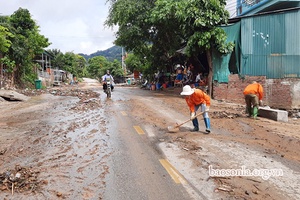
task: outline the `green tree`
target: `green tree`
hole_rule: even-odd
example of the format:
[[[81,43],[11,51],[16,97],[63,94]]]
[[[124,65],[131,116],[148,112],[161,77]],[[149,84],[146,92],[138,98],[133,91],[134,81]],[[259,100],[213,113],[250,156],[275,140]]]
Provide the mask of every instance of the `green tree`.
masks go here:
[[[23,86],[27,81],[33,83],[36,78],[35,65],[33,61],[35,55],[41,54],[45,50],[43,49],[49,45],[48,39],[43,36],[39,34],[39,28],[31,17],[29,10],[20,8],[12,14],[9,18],[8,22],[10,31],[14,37],[10,38],[12,43],[7,54],[10,60],[15,60],[16,66],[13,72],[13,78],[12,82]]]
[[[150,0],[142,0],[138,1],[132,0],[123,0],[115,1],[111,0],[111,7],[109,15],[106,21],[106,25],[111,26],[118,26],[117,37],[115,44],[125,47],[127,51],[131,52],[142,61],[146,59],[148,66],[152,66],[153,69],[147,69],[147,71],[156,71],[156,69],[164,69],[166,65],[171,65],[170,60],[177,50],[181,48],[183,42],[181,30],[178,27],[178,23],[174,23],[175,21],[174,11],[170,8],[165,14],[169,16],[163,19],[158,15],[152,12],[165,12],[158,9],[156,1]],[[167,3],[170,1],[164,1]],[[169,8],[170,4],[168,4]]]
[[[212,87],[213,66],[212,59],[212,52],[215,50],[221,53],[226,54],[232,51],[234,47],[233,43],[226,43],[226,34],[223,29],[220,28],[220,26],[228,23],[229,13],[225,10],[226,0],[185,0],[180,2],[176,5],[177,11],[176,9],[175,15],[180,25],[180,29],[183,30],[184,38],[186,42],[186,53],[191,56],[192,55],[197,55],[200,53],[206,53],[207,58],[209,67],[208,84],[209,94],[211,97]],[[158,0],[158,2],[165,2],[162,0]]]
[[[175,55],[177,49],[185,48],[185,53],[189,56],[197,56],[201,53],[206,53],[209,64],[209,91],[211,96],[212,75],[213,70],[211,53],[214,49],[222,53],[227,53],[233,50],[233,44],[226,44],[226,34],[219,26],[227,23],[229,15],[225,8],[226,0],[158,0],[154,1],[150,0],[142,0],[138,1],[132,0],[117,0],[119,1],[110,0],[111,6],[109,15],[106,22],[107,26],[118,26],[117,37],[115,43],[120,46],[124,46],[126,50],[132,52],[137,56],[142,57],[146,57],[149,63],[147,64],[153,68],[163,68],[168,65],[172,65],[170,58]],[[149,67],[148,71],[152,71]]]
[[[47,51],[55,57],[51,60],[51,64],[54,69],[63,69],[64,63],[64,58],[63,60],[64,54],[58,49],[48,49]]]
[[[75,75],[79,77],[83,77],[84,75],[84,70],[87,64],[87,63],[86,59],[82,56],[77,54],[76,57],[77,66],[76,67],[76,73]]]
[[[72,52],[67,52],[63,55],[62,60],[63,65],[62,69],[76,76],[82,76],[83,70],[85,66],[86,62],[85,58],[79,55],[75,54]]]
[[[92,58],[91,57],[88,61],[88,66],[87,64],[86,69],[88,77],[95,78],[99,80],[100,81],[102,76],[106,73],[107,70],[110,70],[111,75],[114,77],[123,77],[124,75],[124,74],[120,61],[119,62],[116,58],[113,62],[108,61],[104,56],[97,56]]]
[[[110,66],[110,64],[105,57],[101,56],[95,56],[97,57],[90,58],[88,61],[87,71],[89,75],[89,77],[99,79],[97,80],[101,80],[102,75],[104,75],[107,68],[108,70]]]
[[[12,43],[9,39],[10,38],[14,37],[13,36],[6,27],[0,25],[0,80],[1,78],[0,89],[2,86],[3,70],[3,64],[7,67],[9,72],[11,73],[13,71],[11,70],[14,66],[14,62],[10,61],[10,60],[7,56],[3,57],[3,53],[6,53],[9,49]]]
[[[126,51],[131,52],[142,57],[149,57],[151,49],[149,46],[154,33],[155,32],[151,31],[152,25],[149,17],[151,13],[151,9],[155,6],[154,1],[146,0],[138,0],[140,1],[132,0],[117,0],[119,1],[110,0],[111,4],[109,15],[105,23],[108,26],[119,26],[118,30],[116,33],[117,38],[114,43],[119,46],[125,47]]]
[[[141,71],[142,69],[142,63],[139,58],[140,57],[135,56],[134,54],[130,53],[125,60],[125,62],[127,70],[131,71],[132,73],[134,70]]]
[[[5,26],[0,25],[0,53],[4,53],[8,51],[10,46],[11,46],[12,43],[9,38],[12,38],[13,36],[13,34],[9,32],[8,28],[4,27]]]
[[[82,56],[77,54],[75,54],[72,52],[66,52],[64,55],[60,50],[56,49],[48,50],[47,51],[53,55],[54,55],[54,57],[51,62],[52,62],[53,69],[54,68],[55,68],[67,71],[78,77],[83,77],[85,74],[85,70],[87,63],[86,59]]]
[[[110,67],[111,66],[109,70],[110,70],[112,75],[115,77],[123,77],[124,75],[124,70],[122,68],[121,62],[116,59],[112,62],[111,63]]]
[[[63,63],[63,65],[62,70],[66,71],[72,74],[74,74],[76,71],[76,55],[72,52],[66,52],[63,57],[62,59]]]

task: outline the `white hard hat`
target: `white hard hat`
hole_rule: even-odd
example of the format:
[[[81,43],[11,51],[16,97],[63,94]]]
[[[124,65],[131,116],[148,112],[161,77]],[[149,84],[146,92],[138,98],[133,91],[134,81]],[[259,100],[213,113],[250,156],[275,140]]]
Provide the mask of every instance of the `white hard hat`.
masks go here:
[[[192,89],[189,85],[185,85],[183,88],[183,91],[179,94],[182,95],[190,95],[194,93],[194,89]]]

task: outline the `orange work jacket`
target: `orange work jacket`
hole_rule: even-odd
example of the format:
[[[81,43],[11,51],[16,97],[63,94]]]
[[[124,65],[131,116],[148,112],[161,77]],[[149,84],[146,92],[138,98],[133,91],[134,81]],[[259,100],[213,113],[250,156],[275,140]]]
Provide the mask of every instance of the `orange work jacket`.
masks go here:
[[[194,93],[192,95],[185,97],[185,99],[189,108],[191,112],[195,112],[195,106],[198,105],[202,104],[206,104],[206,106],[210,106],[210,98],[206,93],[199,89],[194,89]]]
[[[245,95],[250,94],[254,94],[258,96],[259,100],[262,100],[263,98],[263,88],[261,84],[257,83],[252,83],[254,84],[249,84],[244,90],[243,94]]]

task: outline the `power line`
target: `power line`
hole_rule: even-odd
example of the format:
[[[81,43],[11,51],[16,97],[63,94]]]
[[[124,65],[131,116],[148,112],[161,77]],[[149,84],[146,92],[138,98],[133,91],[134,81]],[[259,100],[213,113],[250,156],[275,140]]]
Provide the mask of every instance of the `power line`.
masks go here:
[[[45,35],[48,37],[54,37],[69,38],[106,38],[103,36],[83,36],[69,35]]]

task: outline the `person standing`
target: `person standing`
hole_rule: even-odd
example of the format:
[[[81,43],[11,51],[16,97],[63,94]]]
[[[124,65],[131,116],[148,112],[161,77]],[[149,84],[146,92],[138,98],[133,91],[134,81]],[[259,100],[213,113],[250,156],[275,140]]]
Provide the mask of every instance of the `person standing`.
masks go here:
[[[109,70],[107,70],[106,74],[102,76],[103,88],[104,91],[106,91],[107,87],[107,82],[109,82],[111,87],[111,91],[113,91],[114,87],[113,84],[114,80],[112,76],[113,75],[111,75]]]
[[[245,100],[246,106],[246,112],[248,113],[248,117],[252,117],[255,119],[256,119],[258,114],[258,110],[259,106],[262,106],[263,102],[262,103],[263,96],[264,94],[262,85],[258,83],[255,81],[254,81],[246,87],[243,92]]]
[[[210,134],[210,119],[208,113],[210,106],[210,98],[206,93],[199,89],[192,89],[189,85],[185,85],[183,88],[182,92],[179,94],[185,96],[185,99],[190,111],[190,117],[192,121],[194,128],[190,131],[194,132],[199,131],[199,125],[198,120],[196,116],[196,113],[199,108],[201,108],[201,112],[204,112],[203,115],[204,120],[206,128],[206,132]]]

